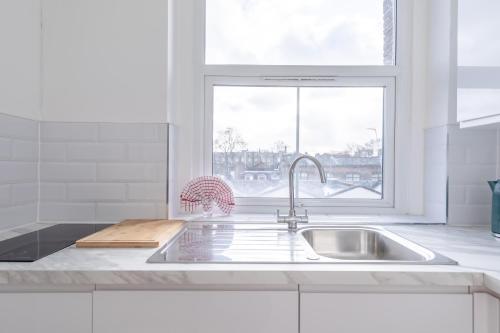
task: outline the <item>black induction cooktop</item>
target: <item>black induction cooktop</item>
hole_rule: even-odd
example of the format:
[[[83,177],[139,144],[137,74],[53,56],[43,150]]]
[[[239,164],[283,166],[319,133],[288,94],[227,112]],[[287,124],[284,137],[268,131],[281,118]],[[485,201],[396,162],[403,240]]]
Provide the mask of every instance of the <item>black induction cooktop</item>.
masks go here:
[[[72,245],[77,240],[109,226],[111,224],[59,224],[24,234],[8,239],[0,241],[0,262],[32,262],[54,253],[67,247]]]

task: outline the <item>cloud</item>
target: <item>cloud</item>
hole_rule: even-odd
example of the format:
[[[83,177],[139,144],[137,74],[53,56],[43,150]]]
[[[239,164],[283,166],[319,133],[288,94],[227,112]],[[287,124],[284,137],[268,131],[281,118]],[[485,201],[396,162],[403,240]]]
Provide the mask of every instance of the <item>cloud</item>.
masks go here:
[[[307,0],[207,0],[207,62],[217,64],[296,64],[335,65],[383,65],[383,19],[382,0]]]
[[[383,121],[383,88],[331,88],[301,88],[300,99],[300,152],[307,152],[312,154],[346,150],[349,144],[355,143],[361,145],[373,139],[375,134],[367,128],[376,128],[378,135],[382,137]],[[243,138],[247,142],[249,150],[271,150],[275,142],[280,140],[284,141],[290,151],[294,151],[295,147],[297,111],[296,99],[296,88],[284,87],[216,87],[214,102],[214,134],[228,127],[234,128]]]

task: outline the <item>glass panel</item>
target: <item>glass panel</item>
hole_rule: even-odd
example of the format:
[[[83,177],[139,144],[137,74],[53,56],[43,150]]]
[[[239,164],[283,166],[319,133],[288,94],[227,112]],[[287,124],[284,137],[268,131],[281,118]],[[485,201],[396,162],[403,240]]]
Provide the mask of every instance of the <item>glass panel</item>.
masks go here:
[[[378,87],[330,87],[326,88],[300,88],[300,151],[317,157],[321,162],[327,175],[328,181],[327,186],[320,186],[318,175],[313,165],[301,164],[301,172],[306,172],[310,175],[307,180],[301,178],[298,185],[301,190],[299,194],[307,193],[307,197],[341,198],[362,199],[382,199],[382,157],[384,97],[384,88]]]
[[[243,0],[206,0],[206,64],[297,65],[393,65],[395,56],[395,10],[394,0]]]
[[[500,43],[497,42],[498,37],[497,35],[500,30],[500,21],[498,18],[500,11],[500,1],[495,0],[459,0],[458,33],[458,66],[500,66]]]
[[[326,185],[320,183],[317,170],[313,165],[304,161],[297,168],[297,194],[299,198],[317,198],[382,199],[383,195],[383,133],[384,87],[252,87],[216,86],[214,90],[214,101],[213,174],[222,178],[230,185],[237,197],[261,197],[288,198],[288,170],[298,151],[315,156],[323,163],[328,181]]]
[[[239,87],[217,86],[214,90],[214,103],[213,126],[214,131],[213,162],[213,174],[222,178],[230,185],[236,197],[286,197],[288,182],[286,176],[288,166],[285,162],[284,156],[290,156],[295,152],[296,144],[296,100],[297,88],[283,87]]]

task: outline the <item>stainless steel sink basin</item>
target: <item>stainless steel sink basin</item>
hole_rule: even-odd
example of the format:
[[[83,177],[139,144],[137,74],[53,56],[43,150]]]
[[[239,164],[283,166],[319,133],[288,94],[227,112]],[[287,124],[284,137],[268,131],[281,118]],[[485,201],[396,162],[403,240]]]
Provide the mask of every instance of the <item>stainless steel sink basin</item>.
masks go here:
[[[381,229],[368,227],[327,227],[323,228],[307,228],[300,231],[312,251],[318,256],[317,259],[326,258],[350,262],[383,263],[418,263],[451,264],[455,263],[450,259],[439,255],[416,244],[394,234]]]
[[[454,261],[422,247],[379,227],[319,225],[312,225],[304,226],[296,232],[287,230],[286,226],[273,224],[196,224],[192,223],[172,241],[164,246],[147,260],[151,263],[292,263],[358,264],[362,263],[377,264],[457,264]]]

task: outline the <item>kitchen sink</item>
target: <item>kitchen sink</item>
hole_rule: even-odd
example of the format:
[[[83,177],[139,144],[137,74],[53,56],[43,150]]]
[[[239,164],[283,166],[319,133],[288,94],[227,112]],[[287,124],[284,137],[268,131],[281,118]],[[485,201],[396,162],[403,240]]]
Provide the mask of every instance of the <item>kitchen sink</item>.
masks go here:
[[[382,263],[413,263],[456,264],[451,259],[444,257],[392,233],[380,228],[362,227],[321,227],[319,228],[310,228],[302,229],[300,233],[310,247],[311,251],[317,255],[317,259],[323,258],[327,258],[349,262]]]
[[[373,226],[349,226],[313,225],[301,226],[296,232],[288,230],[285,226],[270,224],[190,223],[173,241],[160,249],[148,259],[148,263],[312,263],[357,264],[365,263],[374,264],[415,264],[420,265],[457,264],[452,260],[420,246],[380,227]]]

